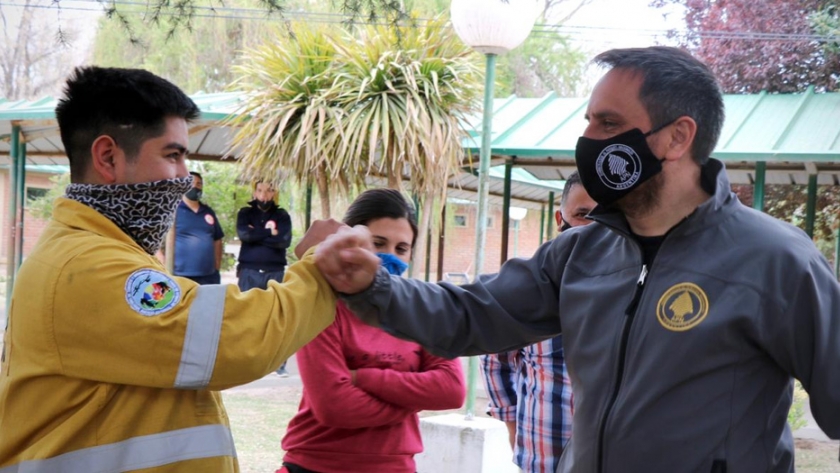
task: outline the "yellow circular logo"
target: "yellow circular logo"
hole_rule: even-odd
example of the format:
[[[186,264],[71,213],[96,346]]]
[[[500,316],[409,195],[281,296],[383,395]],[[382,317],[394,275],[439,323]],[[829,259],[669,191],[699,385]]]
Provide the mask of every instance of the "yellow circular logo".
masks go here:
[[[685,331],[694,327],[704,320],[708,313],[709,303],[705,292],[699,287],[692,283],[680,283],[669,288],[660,298],[657,307],[657,317],[661,325],[671,331]]]

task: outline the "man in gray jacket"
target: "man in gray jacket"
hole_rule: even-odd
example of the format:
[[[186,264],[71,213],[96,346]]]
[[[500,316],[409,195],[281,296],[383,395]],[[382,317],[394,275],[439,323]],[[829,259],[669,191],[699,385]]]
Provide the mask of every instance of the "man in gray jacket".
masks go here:
[[[840,288],[824,258],[801,230],[742,205],[732,192],[722,163],[710,158],[724,121],[720,87],[706,66],[679,49],[655,47],[607,51],[594,59],[610,69],[594,89],[586,111],[587,127],[576,148],[576,161],[585,188],[599,205],[589,214],[596,224],[570,229],[540,248],[531,260],[511,260],[497,273],[465,287],[389,277],[378,265],[364,228],[342,229],[318,247],[315,263],[356,314],[397,336],[418,341],[434,353],[452,357],[509,350],[562,333],[576,401],[572,437],[562,457],[558,472],[794,472],[793,440],[785,418],[791,404],[793,378],[799,379],[810,395],[811,408],[817,422],[831,438],[840,438]]]

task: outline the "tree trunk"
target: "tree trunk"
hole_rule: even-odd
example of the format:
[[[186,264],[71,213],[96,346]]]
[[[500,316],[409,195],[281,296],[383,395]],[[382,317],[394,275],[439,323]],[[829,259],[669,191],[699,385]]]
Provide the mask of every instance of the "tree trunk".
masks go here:
[[[316,173],[316,179],[321,205],[321,219],[326,219],[331,217],[331,208],[330,195],[328,183],[328,178],[327,180],[325,169],[319,169]]]
[[[426,261],[426,248],[430,243],[428,240],[428,232],[431,225],[434,202],[434,197],[431,195],[426,195],[422,197],[420,219],[418,223],[418,238],[413,253],[415,267],[424,269],[422,273],[415,276],[420,279],[425,279],[425,273],[429,269],[425,267]]]
[[[388,187],[392,189],[401,190],[402,170],[401,172],[402,166],[400,166],[400,172],[393,172],[393,169],[388,175]]]

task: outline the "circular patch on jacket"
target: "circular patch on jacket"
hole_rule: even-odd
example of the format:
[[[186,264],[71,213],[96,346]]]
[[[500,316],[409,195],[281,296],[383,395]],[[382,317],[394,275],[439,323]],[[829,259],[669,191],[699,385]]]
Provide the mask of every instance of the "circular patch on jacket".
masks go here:
[[[272,220],[268,220],[265,225],[265,227],[266,229],[273,230],[277,228],[277,227],[276,223]]]
[[[154,316],[169,310],[179,302],[181,294],[180,288],[173,279],[160,271],[149,269],[144,269],[133,272],[128,278],[125,285],[126,301],[133,310],[145,316]]]
[[[208,214],[206,214],[204,218],[206,222],[210,225],[214,225],[215,221],[212,215]]]
[[[640,178],[642,166],[640,158],[633,148],[623,144],[612,144],[603,149],[596,160],[596,170],[601,181],[609,188],[615,190],[621,190],[629,188],[635,184]]]
[[[685,331],[694,327],[703,321],[708,314],[709,305],[707,295],[700,287],[692,283],[680,283],[669,288],[661,297],[657,305],[657,318],[662,326],[669,330],[676,331]]]

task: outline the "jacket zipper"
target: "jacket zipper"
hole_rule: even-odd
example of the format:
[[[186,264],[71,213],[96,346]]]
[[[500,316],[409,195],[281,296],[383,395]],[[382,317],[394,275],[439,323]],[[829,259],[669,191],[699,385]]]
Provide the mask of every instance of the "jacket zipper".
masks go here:
[[[599,432],[597,471],[603,473],[604,463],[604,448],[606,427],[612,409],[617,399],[621,386],[625,364],[626,353],[629,336],[641,296],[643,292],[645,283],[648,273],[647,265],[643,264],[636,286],[633,298],[625,311],[626,318],[624,322],[619,349],[619,364],[616,379],[615,387],[606,408],[601,424]]]

